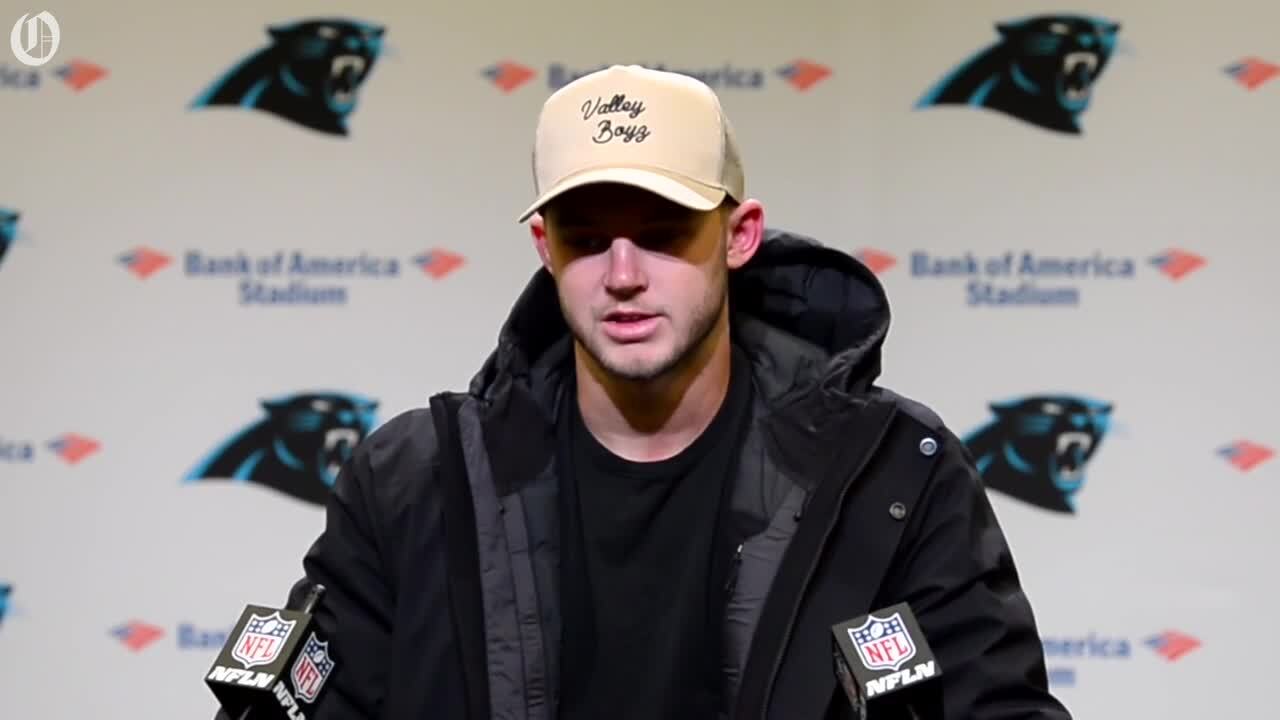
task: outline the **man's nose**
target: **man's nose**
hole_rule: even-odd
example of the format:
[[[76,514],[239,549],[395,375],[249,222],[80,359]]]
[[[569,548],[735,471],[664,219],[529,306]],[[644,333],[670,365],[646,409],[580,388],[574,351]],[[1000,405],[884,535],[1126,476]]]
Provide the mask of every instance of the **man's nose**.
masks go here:
[[[647,279],[643,271],[641,253],[634,243],[624,237],[617,237],[611,242],[608,254],[608,269],[605,279],[606,288],[613,293],[633,293],[644,289],[647,284]]]

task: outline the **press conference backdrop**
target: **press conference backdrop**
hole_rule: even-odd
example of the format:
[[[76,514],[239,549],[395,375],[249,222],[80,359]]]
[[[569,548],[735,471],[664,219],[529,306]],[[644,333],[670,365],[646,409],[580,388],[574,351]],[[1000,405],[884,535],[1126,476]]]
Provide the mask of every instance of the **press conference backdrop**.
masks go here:
[[[500,323],[537,262],[526,229],[514,221],[531,197],[530,147],[537,110],[550,92],[577,75],[617,61],[695,73],[717,88],[742,137],[750,194],[765,201],[769,224],[807,234],[860,258],[881,276],[894,306],[883,382],[934,407],[973,448],[1035,607],[1055,690],[1080,719],[1255,714],[1272,704],[1271,651],[1277,641],[1274,514],[1280,485],[1275,273],[1280,264],[1280,9],[1273,3],[1030,2],[548,3],[284,2],[261,3],[63,2],[45,7],[3,2],[3,30],[26,18],[0,63],[0,133],[5,147],[0,209],[0,715],[7,717],[205,717],[214,707],[201,677],[245,603],[279,604],[322,520],[331,466],[366,433],[440,389],[463,387],[493,346]]]

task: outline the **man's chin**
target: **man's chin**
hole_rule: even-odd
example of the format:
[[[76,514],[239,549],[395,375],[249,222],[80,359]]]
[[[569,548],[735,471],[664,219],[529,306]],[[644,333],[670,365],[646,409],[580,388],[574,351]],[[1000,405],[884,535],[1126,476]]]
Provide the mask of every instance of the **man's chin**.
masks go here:
[[[674,366],[667,353],[661,353],[647,343],[636,343],[629,345],[615,345],[595,354],[597,363],[610,375],[622,380],[637,382],[651,381],[660,377]]]

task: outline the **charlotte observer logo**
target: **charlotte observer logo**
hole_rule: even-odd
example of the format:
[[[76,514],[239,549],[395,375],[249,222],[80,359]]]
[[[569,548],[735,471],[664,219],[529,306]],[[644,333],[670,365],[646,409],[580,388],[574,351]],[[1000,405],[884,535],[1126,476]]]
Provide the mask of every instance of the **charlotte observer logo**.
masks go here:
[[[10,36],[11,49],[16,59],[23,64],[32,67],[39,67],[49,62],[57,52],[60,42],[60,28],[55,17],[47,10],[34,15],[23,14],[13,26]]]

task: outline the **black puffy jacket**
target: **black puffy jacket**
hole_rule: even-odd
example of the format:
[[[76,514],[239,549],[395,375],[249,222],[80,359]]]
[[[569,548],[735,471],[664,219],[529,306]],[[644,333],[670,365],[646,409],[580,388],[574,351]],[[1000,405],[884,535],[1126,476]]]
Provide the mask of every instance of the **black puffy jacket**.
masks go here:
[[[744,543],[723,626],[725,719],[830,720],[850,713],[831,669],[830,626],[895,602],[908,601],[940,663],[939,704],[929,716],[949,720],[1070,720],[1067,711],[1048,691],[1041,641],[1008,547],[966,448],[930,409],[874,385],[889,324],[888,303],[877,279],[852,257],[795,234],[771,231],[754,259],[732,276],[732,338],[752,359],[756,404],[748,440],[742,446],[732,503],[768,528]],[[466,392],[436,394],[428,406],[396,416],[369,436],[342,470],[327,507],[327,525],[304,559],[305,576],[289,592],[294,604],[313,581],[329,588],[317,617],[341,660],[319,705],[306,713],[313,720],[365,718],[467,720],[556,720],[560,638],[556,580],[558,532],[553,426],[571,346],[551,278],[540,269],[514,306],[495,349]]]

